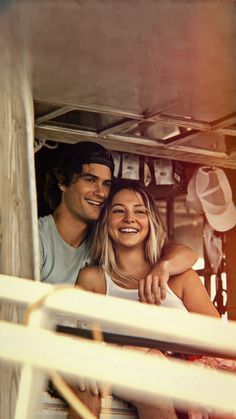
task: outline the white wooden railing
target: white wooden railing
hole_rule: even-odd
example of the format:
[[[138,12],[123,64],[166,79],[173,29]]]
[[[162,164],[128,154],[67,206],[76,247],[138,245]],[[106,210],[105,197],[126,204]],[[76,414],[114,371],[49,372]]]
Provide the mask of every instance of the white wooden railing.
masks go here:
[[[1,302],[18,304],[25,309],[41,299],[29,317],[28,326],[4,322],[0,322],[0,358],[7,362],[18,362],[23,364],[15,419],[32,419],[40,403],[42,390],[52,370],[73,378],[82,377],[108,383],[122,395],[136,396],[149,400],[170,398],[180,407],[192,405],[211,411],[224,412],[236,414],[236,374],[205,369],[199,366],[191,365],[175,360],[171,362],[129,350],[124,350],[101,343],[74,338],[57,334],[54,330],[56,323],[66,316],[75,321],[79,319],[99,323],[102,328],[113,327],[115,332],[150,339],[193,346],[236,358],[236,324],[230,321],[226,323],[220,320],[171,309],[166,309],[89,293],[73,288],[55,289],[53,285],[0,275]]]

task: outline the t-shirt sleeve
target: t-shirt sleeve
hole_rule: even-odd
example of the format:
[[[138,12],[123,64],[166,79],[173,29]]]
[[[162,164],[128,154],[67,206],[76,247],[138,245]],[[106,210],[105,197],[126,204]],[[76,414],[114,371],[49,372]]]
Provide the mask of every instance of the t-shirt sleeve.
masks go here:
[[[39,245],[40,267],[40,276],[42,279],[42,269],[45,263],[46,257],[45,246],[43,238],[43,235],[40,226],[40,222],[39,225]]]

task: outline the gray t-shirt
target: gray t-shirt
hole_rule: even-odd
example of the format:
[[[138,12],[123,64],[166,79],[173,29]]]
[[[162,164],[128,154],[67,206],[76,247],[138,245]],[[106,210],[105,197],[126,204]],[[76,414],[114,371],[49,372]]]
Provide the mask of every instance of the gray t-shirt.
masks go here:
[[[63,284],[61,283],[75,284],[75,283],[79,270],[86,266],[91,264],[91,258],[89,252],[90,243],[89,240],[85,240],[78,248],[74,248],[65,242],[60,235],[57,229],[52,214],[44,217],[39,218],[40,255],[41,257],[41,281],[42,281],[54,284]]]

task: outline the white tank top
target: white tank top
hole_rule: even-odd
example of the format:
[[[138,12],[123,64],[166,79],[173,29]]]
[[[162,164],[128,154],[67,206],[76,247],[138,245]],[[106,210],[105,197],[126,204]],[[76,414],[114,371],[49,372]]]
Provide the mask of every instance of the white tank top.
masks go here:
[[[128,289],[121,287],[114,282],[108,273],[104,272],[106,283],[106,295],[115,297],[137,301],[139,300],[138,295],[138,290],[136,289]],[[188,311],[184,305],[182,300],[174,294],[174,292],[170,289],[168,285],[167,284],[167,288],[166,299],[161,301],[161,306],[164,307],[179,309]]]
[[[110,275],[104,272],[106,284],[106,295],[109,296],[136,301],[138,301],[138,289],[127,289],[123,288],[116,284],[114,282],[111,278]],[[167,286],[166,299],[161,301],[161,307],[172,308],[182,310],[188,311],[187,310],[183,303],[181,299],[177,297],[171,289]],[[116,325],[111,327],[108,322],[108,324],[104,326],[104,331],[112,333],[124,334]],[[86,329],[92,329],[92,326],[91,322],[78,321],[77,326]]]

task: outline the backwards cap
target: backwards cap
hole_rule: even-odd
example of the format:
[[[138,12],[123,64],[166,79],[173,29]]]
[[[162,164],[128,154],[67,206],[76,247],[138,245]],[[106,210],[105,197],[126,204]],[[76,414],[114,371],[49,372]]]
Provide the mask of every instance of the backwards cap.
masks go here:
[[[88,164],[95,163],[107,166],[111,169],[112,176],[114,171],[114,162],[111,153],[105,148],[99,144],[91,142],[79,142],[68,147],[61,155],[58,161],[57,167],[63,170],[68,169],[73,173],[80,172],[83,164]]]
[[[219,168],[212,168],[207,166],[203,166],[196,171],[190,181],[188,187],[187,199],[186,199],[188,206],[195,210],[196,212],[200,213],[204,212],[208,222],[214,230],[222,232],[226,231],[234,227],[236,223],[236,210],[232,198],[232,191],[228,180],[223,170]]]

